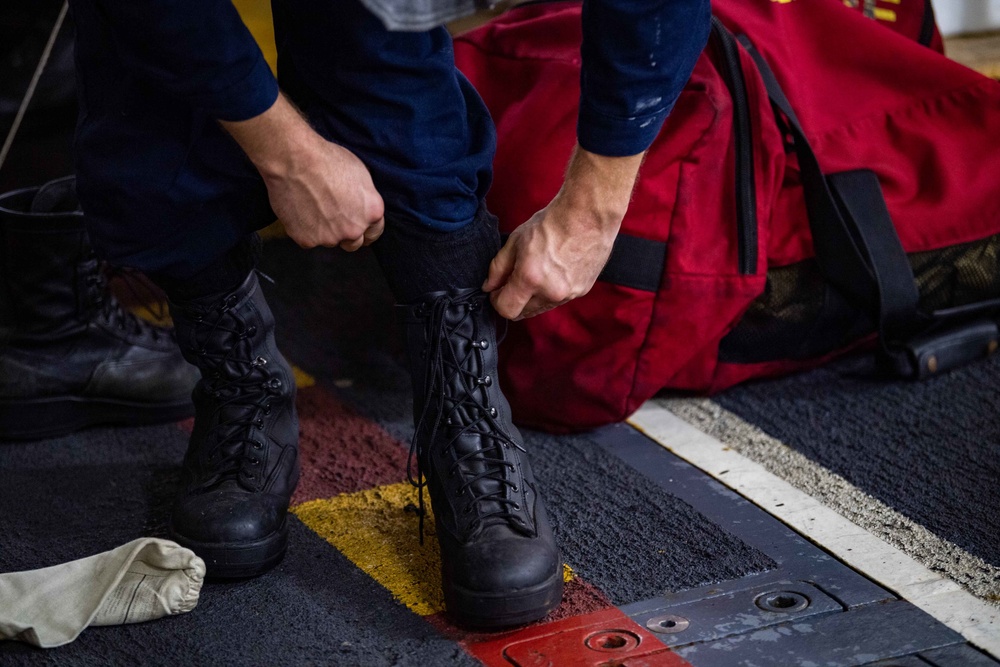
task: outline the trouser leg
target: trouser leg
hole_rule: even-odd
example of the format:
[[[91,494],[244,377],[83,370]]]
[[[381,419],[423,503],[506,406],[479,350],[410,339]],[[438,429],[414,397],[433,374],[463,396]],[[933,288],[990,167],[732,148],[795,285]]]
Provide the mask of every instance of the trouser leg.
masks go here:
[[[344,0],[333,5],[327,0],[273,0],[278,49],[280,83],[321,134],[353,151],[368,167],[386,206],[386,232],[373,247],[398,301],[410,302],[423,293],[457,287],[477,287],[485,280],[487,265],[500,247],[495,220],[480,208],[492,177],[491,165],[495,148],[495,131],[483,102],[464,76],[455,69],[451,39],[444,27],[424,32],[390,32],[356,0]]]
[[[386,232],[372,245],[403,312],[410,370],[413,379],[416,465],[430,495],[441,553],[443,593],[448,611],[462,624],[495,627],[518,624],[540,619],[560,602],[563,567],[528,461],[522,438],[511,422],[510,409],[497,384],[496,318],[487,296],[479,289],[499,245],[496,221],[480,204],[489,186],[495,134],[481,99],[454,67],[450,38],[443,28],[421,33],[390,33],[355,0],[331,5],[328,0],[274,0],[279,49],[279,78],[322,134],[345,145],[367,164],[386,204]]]

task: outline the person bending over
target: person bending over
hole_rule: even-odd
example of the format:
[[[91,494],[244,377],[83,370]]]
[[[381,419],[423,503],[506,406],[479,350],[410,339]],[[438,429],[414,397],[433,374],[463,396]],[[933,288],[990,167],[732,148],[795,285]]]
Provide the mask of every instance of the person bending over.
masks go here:
[[[110,262],[142,269],[167,292],[182,353],[202,371],[194,396],[197,414],[168,533],[206,559],[211,577],[243,577],[261,574],[280,560],[287,541],[286,511],[299,474],[293,375],[274,343],[274,321],[253,271],[261,249],[254,231],[279,217],[290,237],[303,247],[339,246],[349,251],[371,244],[403,315],[413,392],[416,456],[429,491],[441,548],[444,596],[449,613],[462,624],[485,627],[514,625],[540,619],[559,603],[562,587],[561,560],[524,447],[496,378],[497,346],[494,313],[515,320],[541,313],[589,291],[610,253],[644,152],[661,127],[708,37],[709,0],[585,0],[582,86],[577,145],[561,190],[548,206],[519,227],[501,249],[496,219],[482,205],[490,182],[496,134],[482,99],[454,66],[451,38],[441,23],[473,8],[458,0],[434,0],[418,5],[399,0],[273,0],[279,73],[276,81],[229,0],[70,0],[76,20],[81,112],[77,135],[78,191],[94,246]]]

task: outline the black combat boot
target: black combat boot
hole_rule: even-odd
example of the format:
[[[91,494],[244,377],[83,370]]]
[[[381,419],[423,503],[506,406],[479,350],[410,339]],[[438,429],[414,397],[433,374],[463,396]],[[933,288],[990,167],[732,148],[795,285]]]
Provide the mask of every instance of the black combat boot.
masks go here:
[[[429,293],[417,303],[405,307],[405,327],[414,391],[415,436],[414,441],[419,468],[430,491],[442,561],[442,581],[447,611],[461,624],[485,628],[517,625],[541,619],[560,603],[563,585],[561,560],[531,470],[520,433],[512,423],[509,406],[497,383],[497,348],[495,314],[487,295],[476,289]]]
[[[179,420],[193,414],[191,392],[198,378],[197,370],[184,361],[170,330],[156,327],[124,311],[109,291],[102,270],[90,246],[75,196],[73,177],[44,185],[0,195],[0,416],[0,440],[52,437],[95,424],[152,424]]]
[[[196,408],[195,424],[184,465],[179,495],[173,509],[169,531],[171,538],[192,550],[205,560],[209,578],[239,578],[260,575],[282,560],[287,541],[286,512],[298,479],[298,422],[294,405],[295,387],[292,370],[275,346],[274,319],[261,291],[256,274],[252,271],[234,291],[181,302],[170,300],[179,344],[186,358],[203,372],[193,395]]]

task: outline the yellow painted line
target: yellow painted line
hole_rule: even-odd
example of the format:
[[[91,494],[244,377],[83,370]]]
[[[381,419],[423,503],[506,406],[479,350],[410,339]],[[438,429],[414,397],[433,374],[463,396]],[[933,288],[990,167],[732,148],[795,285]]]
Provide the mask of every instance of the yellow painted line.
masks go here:
[[[315,378],[298,367],[292,364],[292,369],[296,387],[299,389],[303,389],[314,386],[316,382]]]
[[[311,529],[384,587],[398,600],[418,615],[427,616],[444,612],[440,573],[440,556],[432,513],[428,512],[425,522],[425,538],[423,547],[419,544],[417,516],[404,508],[417,505],[417,490],[408,481],[329,498],[306,502],[292,508],[292,512]],[[571,582],[576,576],[571,566],[563,564],[563,582]]]
[[[275,221],[270,225],[258,231],[259,236],[266,241],[285,238],[287,235],[283,226],[279,221]]]
[[[273,23],[270,4],[270,0],[233,0],[233,3],[247,27],[257,42],[265,58],[274,73],[276,70],[276,50]]]
[[[129,309],[139,317],[154,324],[161,326],[169,327],[173,326],[172,320],[170,316],[167,304],[164,302],[160,303],[136,306]]]
[[[425,538],[423,547],[418,543],[418,517],[404,508],[417,504],[417,491],[407,481],[323,500],[309,501],[293,508],[293,513],[308,526],[389,591],[396,599],[423,617],[444,611],[440,574],[440,559],[433,519],[429,511],[425,521]]]

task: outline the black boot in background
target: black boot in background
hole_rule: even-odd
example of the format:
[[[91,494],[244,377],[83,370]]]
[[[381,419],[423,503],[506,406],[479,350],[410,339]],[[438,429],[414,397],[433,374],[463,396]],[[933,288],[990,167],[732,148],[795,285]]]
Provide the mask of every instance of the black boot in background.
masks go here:
[[[274,319],[261,291],[255,271],[250,273],[234,291],[179,302],[168,289],[178,341],[186,358],[203,372],[193,396],[196,409],[195,425],[184,463],[180,492],[171,516],[170,537],[205,560],[209,578],[239,578],[259,575],[280,562],[287,544],[286,512],[299,476],[298,454],[298,423],[294,406],[295,386],[291,369],[278,350],[274,338]]]
[[[40,188],[31,188],[0,195],[0,439],[47,438],[97,424],[136,425],[175,421],[192,415],[191,392],[198,377],[197,370],[184,361],[170,330],[153,326],[123,310],[109,291],[98,262],[90,246],[75,196],[74,178],[55,180]]]
[[[497,345],[495,313],[487,295],[476,288],[426,294],[418,303],[405,307],[406,344],[414,386],[415,446],[420,467],[431,497],[442,560],[442,581],[447,611],[461,624],[488,628],[522,624],[541,619],[561,602],[563,578],[561,559],[537,490],[520,433],[512,423],[509,406],[497,383]]]

